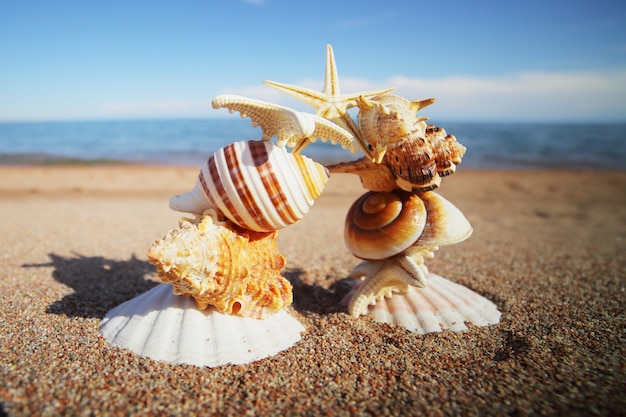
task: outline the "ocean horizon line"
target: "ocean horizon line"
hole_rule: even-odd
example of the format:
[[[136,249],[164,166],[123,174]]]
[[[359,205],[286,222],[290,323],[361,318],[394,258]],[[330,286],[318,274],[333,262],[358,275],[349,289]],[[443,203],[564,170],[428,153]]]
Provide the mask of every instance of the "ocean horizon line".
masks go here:
[[[211,118],[61,122],[42,122],[0,123],[0,164],[64,164],[129,163],[188,166],[201,164],[218,149],[236,141],[262,139],[261,128],[252,126],[248,118]],[[626,169],[626,123],[575,123],[483,122],[436,122],[468,149],[463,159],[463,166],[482,169],[514,168],[518,167],[536,169],[547,167],[582,169]],[[361,157],[361,153],[353,154],[339,146],[318,140],[304,149],[303,154],[323,163],[343,162]]]

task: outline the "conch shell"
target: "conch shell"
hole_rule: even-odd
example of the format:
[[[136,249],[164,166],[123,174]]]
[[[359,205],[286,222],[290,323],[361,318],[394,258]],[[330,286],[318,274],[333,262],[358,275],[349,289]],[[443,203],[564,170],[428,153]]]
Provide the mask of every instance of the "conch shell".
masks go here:
[[[361,136],[365,138],[369,149],[375,150],[378,160],[373,160],[367,156],[359,160],[329,166],[330,173],[354,173],[361,177],[364,187],[374,191],[390,191],[396,188],[412,192],[420,192],[431,191],[440,185],[441,177],[452,174],[461,161],[466,149],[451,135],[446,134],[445,130],[425,123],[428,118],[417,116],[416,112],[433,103],[435,99],[418,100],[410,101],[397,95],[382,95],[371,98],[360,97],[356,102],[359,108],[358,119],[358,126]]]
[[[401,143],[410,135],[424,135],[426,127],[425,121],[429,118],[416,116],[416,112],[433,103],[434,99],[410,101],[397,95],[382,95],[369,99],[360,97],[357,103],[359,109],[358,118],[359,128],[368,142],[372,147],[381,146],[391,146]]]
[[[297,222],[308,212],[314,201],[321,193],[329,177],[328,171],[320,164],[303,155],[291,153],[271,142],[259,141],[239,141],[217,150],[202,167],[194,188],[185,194],[175,196],[170,199],[170,206],[173,210],[197,214],[201,214],[208,209],[214,209],[240,227],[257,232],[268,232],[278,230]]]
[[[157,267],[158,276],[161,281],[172,284],[175,294],[192,296],[201,310],[205,309],[210,305],[215,307],[219,312],[247,317],[262,318],[287,306],[292,303],[292,285],[279,274],[285,263],[285,259],[278,251],[275,240],[277,232],[259,233],[242,229],[227,220],[221,221],[215,211],[208,210],[202,217],[198,216],[193,220],[181,219],[180,228],[169,232],[163,239],[155,242],[148,252],[149,261]]]

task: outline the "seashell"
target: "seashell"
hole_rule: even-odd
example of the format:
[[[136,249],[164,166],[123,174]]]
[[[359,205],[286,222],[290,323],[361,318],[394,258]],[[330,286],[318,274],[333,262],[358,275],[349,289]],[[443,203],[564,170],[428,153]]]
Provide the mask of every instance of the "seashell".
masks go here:
[[[430,273],[427,278],[427,287],[419,288],[408,286],[404,293],[395,292],[368,306],[366,314],[372,317],[376,322],[387,323],[404,327],[411,331],[421,334],[440,331],[447,329],[457,332],[467,330],[465,323],[470,323],[476,326],[485,326],[499,323],[501,314],[494,303],[466,287],[448,280],[438,275]],[[344,298],[343,303],[347,304],[358,287],[358,283],[355,288]]]
[[[426,192],[419,195],[424,203],[427,212],[426,217],[426,223],[422,234],[415,243],[415,246],[445,246],[459,243],[469,238],[473,231],[472,226],[459,209],[446,199],[439,194],[434,192]]]
[[[426,221],[426,209],[423,202],[417,195],[400,190],[395,190],[391,192],[369,192],[361,196],[350,208],[347,215],[344,231],[344,239],[347,247],[357,258],[372,260],[378,260],[388,258],[404,251],[414,244],[422,234]]]
[[[437,168],[437,172],[440,177],[446,176],[455,172],[456,166],[460,164],[466,150],[464,146],[457,142],[455,136],[447,134],[443,128],[436,127],[430,124],[426,129],[426,137],[432,148]]]
[[[444,129],[429,125],[422,136],[416,133],[409,136],[397,145],[388,147],[380,164],[372,161],[366,157],[357,160],[326,166],[330,173],[351,173],[359,176],[364,187],[373,191],[390,191],[397,188],[407,191],[416,192],[430,191],[438,187],[441,182],[441,177],[454,173],[465,152],[465,147],[456,141],[455,136],[446,134]]]
[[[433,190],[438,187],[443,176],[453,173],[465,152],[465,148],[457,142],[454,136],[445,134],[445,130],[424,123],[429,118],[419,117],[414,113],[433,103],[434,99],[410,101],[402,97],[391,95],[383,95],[369,99],[361,97],[357,102],[360,110],[358,116],[359,128],[371,148],[384,150],[384,155],[380,162],[388,167],[397,185],[403,190],[416,192]]]
[[[440,185],[441,179],[437,171],[436,158],[433,153],[429,142],[427,142],[426,138],[417,134],[413,134],[400,143],[393,147],[388,149],[382,161],[389,169],[395,179],[397,186],[406,191],[429,191],[436,188]]]
[[[171,363],[213,367],[229,364],[244,364],[274,355],[290,347],[300,340],[304,327],[284,309],[262,320],[247,318],[219,313],[213,308],[198,311],[192,299],[173,294],[171,284],[160,284],[152,289],[110,310],[101,322],[100,329],[102,336],[114,346],[128,349],[141,356]]]
[[[186,194],[174,196],[170,200],[170,206],[173,210],[197,214],[201,214],[208,209],[215,209],[236,224],[245,229],[261,232],[267,232],[281,229],[300,220],[308,211],[322,191],[329,177],[328,171],[320,164],[303,155],[291,153],[271,142],[258,141],[236,142],[218,150],[202,167],[194,188]]]
[[[181,219],[179,229],[170,231],[163,239],[156,241],[148,251],[148,260],[157,267],[158,276],[161,281],[172,284],[175,294],[192,296],[201,310],[205,309],[210,305],[215,307],[219,312],[255,318],[263,318],[291,304],[292,300],[292,285],[279,274],[285,263],[285,258],[280,254],[276,245],[276,232],[260,233],[242,229],[228,221],[220,221],[214,211],[208,210],[204,216],[197,216],[195,220]]]
[[[367,141],[373,148],[381,144],[385,146],[398,144],[406,140],[407,136],[414,135],[424,136],[426,125],[424,121],[428,118],[417,117],[415,113],[420,109],[434,102],[434,99],[412,102],[400,96],[390,94],[377,96],[371,99],[360,97],[357,103],[359,108],[358,123],[360,129]]]
[[[368,192],[355,201],[347,213],[344,231],[345,244],[354,256],[367,260],[383,260],[402,253],[414,246],[440,246],[458,243],[468,238],[472,232],[472,227],[460,211],[451,203],[437,193],[431,192],[416,194],[396,189],[390,192]]]

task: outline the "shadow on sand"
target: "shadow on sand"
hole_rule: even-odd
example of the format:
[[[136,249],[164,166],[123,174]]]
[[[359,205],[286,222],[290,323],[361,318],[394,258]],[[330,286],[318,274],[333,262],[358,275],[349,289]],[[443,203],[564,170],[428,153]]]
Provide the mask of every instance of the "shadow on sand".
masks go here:
[[[54,254],[48,254],[51,261],[47,263],[21,265],[26,268],[35,267],[54,267],[53,276],[55,280],[73,289],[74,292],[53,303],[47,308],[46,312],[54,314],[88,318],[101,318],[112,308],[154,287],[158,283],[145,279],[154,273],[155,268],[146,261],[139,260],[133,255],[129,260],[123,261],[109,259],[102,257],[88,257],[77,254],[73,257],[65,257]]]
[[[293,296],[294,300],[293,305],[294,309],[301,314],[314,313],[322,315],[340,312],[346,312],[347,306],[341,304],[341,300],[345,297],[352,288],[351,279],[345,278],[339,280],[333,283],[328,289],[316,284],[313,285],[303,282],[302,277],[306,274],[302,269],[297,268],[283,271],[283,276],[293,285]]]
[[[39,267],[55,267],[52,275],[55,280],[73,289],[74,292],[49,305],[46,312],[70,317],[101,318],[112,308],[155,287],[159,283],[146,279],[155,273],[155,268],[148,262],[132,257],[125,261],[114,260],[96,256],[88,257],[77,254],[73,257],[64,257],[52,253],[48,255],[51,261],[47,263],[21,265],[26,268]],[[350,279],[338,280],[327,289],[315,284],[307,284],[301,279],[306,273],[302,270],[297,268],[283,271],[283,275],[293,286],[294,301],[293,306],[295,310],[304,315],[308,313],[327,314],[345,311],[347,306],[342,305],[341,300],[351,290]]]

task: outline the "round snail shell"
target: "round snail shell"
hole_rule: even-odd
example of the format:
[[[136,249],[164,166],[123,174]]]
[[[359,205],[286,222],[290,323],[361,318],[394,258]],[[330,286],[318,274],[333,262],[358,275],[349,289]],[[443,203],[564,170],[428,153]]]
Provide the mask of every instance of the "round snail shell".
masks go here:
[[[175,196],[170,199],[170,209],[201,215],[207,209],[215,209],[234,223],[246,229],[261,232],[275,231],[295,223],[304,216],[322,191],[329,177],[327,170],[320,164],[303,155],[290,153],[284,148],[267,141],[239,141],[220,149],[202,166],[195,187],[186,194]]]
[[[418,194],[396,189],[390,192],[369,192],[360,197],[351,207],[347,215],[344,231],[344,238],[347,247],[355,257],[367,260],[382,260],[401,253],[413,246],[443,246],[458,243],[468,238],[473,230],[470,224],[458,208],[437,193],[427,192]]]
[[[369,192],[361,196],[351,207],[347,215],[344,231],[344,237],[346,245],[353,255],[359,258],[369,260],[379,260],[388,258],[404,251],[414,244],[423,232],[426,222],[426,209],[424,203],[416,194],[397,189],[390,192]]]

